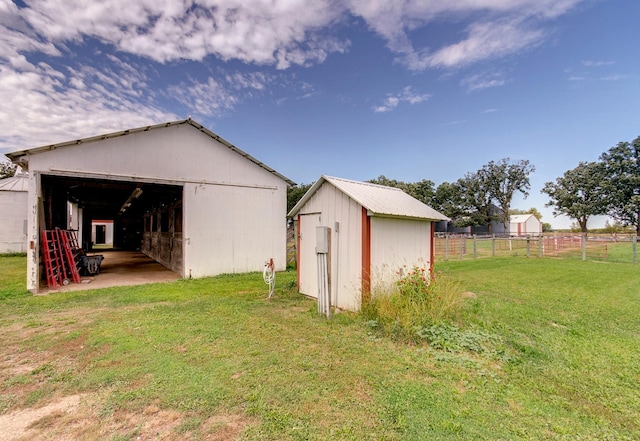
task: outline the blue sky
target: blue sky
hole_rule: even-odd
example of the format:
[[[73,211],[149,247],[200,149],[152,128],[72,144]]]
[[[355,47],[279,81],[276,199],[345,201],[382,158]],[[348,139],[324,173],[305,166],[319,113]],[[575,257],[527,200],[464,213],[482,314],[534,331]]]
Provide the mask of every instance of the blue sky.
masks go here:
[[[156,123],[190,117],[298,183],[311,183],[323,174],[359,180],[382,176],[403,181],[431,180],[436,184],[455,181],[490,161],[508,157],[514,160],[527,159],[535,166],[529,198],[514,200],[514,208],[536,207],[555,228],[569,227],[569,219],[553,218],[539,189],[582,161],[592,161],[619,141],[631,141],[640,134],[640,5],[638,0],[269,0],[56,0],[20,1],[0,0],[0,153]]]

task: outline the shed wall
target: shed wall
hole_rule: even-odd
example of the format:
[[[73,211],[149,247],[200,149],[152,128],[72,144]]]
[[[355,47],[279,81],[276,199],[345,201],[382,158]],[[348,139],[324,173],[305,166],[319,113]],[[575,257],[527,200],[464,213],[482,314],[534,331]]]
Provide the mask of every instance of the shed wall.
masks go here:
[[[510,223],[510,235],[537,235],[542,233],[542,223],[534,216],[532,216],[527,218],[524,222],[516,222]]]
[[[371,271],[372,275],[371,284],[374,296],[376,288],[381,289],[390,282],[397,280],[398,272],[405,273],[415,266],[425,269],[428,273],[431,263],[431,222],[415,220],[378,217],[371,217]]]
[[[317,263],[315,251],[315,224],[331,228],[330,268],[331,298],[332,305],[342,309],[353,310],[359,309],[361,296],[361,206],[331,184],[325,183],[314,194],[300,211],[300,224],[298,228],[300,235],[299,262],[300,292],[311,297],[317,298]],[[319,217],[311,218],[314,213]],[[338,227],[336,232],[336,222]]]
[[[25,191],[0,191],[0,253],[26,252],[27,248],[27,215],[28,211],[27,204],[28,193]]]

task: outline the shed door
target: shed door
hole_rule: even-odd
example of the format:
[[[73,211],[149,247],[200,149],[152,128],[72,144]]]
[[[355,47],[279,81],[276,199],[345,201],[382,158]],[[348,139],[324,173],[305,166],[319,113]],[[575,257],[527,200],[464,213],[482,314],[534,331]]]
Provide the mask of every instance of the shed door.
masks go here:
[[[317,298],[317,259],[315,250],[316,244],[316,227],[321,226],[321,213],[314,213],[312,214],[304,214],[300,216],[299,226],[300,238],[299,275],[300,292],[305,295]]]

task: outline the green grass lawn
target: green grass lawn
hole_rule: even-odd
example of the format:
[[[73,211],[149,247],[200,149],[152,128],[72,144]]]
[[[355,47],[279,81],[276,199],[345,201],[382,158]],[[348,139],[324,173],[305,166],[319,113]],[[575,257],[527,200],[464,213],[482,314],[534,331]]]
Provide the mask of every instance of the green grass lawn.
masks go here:
[[[2,341],[0,415],[41,406],[57,397],[74,394],[88,396],[74,415],[41,421],[38,427],[51,433],[74,429],[75,439],[135,440],[140,435],[142,439],[355,440],[640,440],[640,273],[635,265],[541,258],[505,257],[437,263],[437,270],[456,277],[463,289],[477,295],[467,300],[456,328],[442,327],[442,339],[458,343],[445,350],[390,341],[357,314],[341,313],[328,320],[316,315],[316,303],[294,292],[295,272],[278,273],[275,298],[266,302],[267,289],[260,274],[232,275],[143,286],[32,296],[24,291],[25,257],[0,257],[0,337]],[[165,421],[165,426],[148,426],[153,418]]]

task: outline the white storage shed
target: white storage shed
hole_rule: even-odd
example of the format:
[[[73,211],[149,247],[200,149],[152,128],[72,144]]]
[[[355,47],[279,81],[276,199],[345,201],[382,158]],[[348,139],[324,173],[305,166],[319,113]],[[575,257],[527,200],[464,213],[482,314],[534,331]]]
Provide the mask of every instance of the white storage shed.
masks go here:
[[[191,119],[128,130],[10,153],[5,156],[29,171],[28,214],[28,259],[27,288],[36,292],[43,283],[40,269],[40,230],[69,227],[71,217],[78,227],[80,244],[91,242],[92,220],[114,220],[114,248],[139,250],[185,278],[196,278],[224,273],[237,273],[261,270],[265,262],[273,257],[277,270],[284,270],[286,263],[286,190],[293,182]]]
[[[518,215],[510,215],[510,236],[537,236],[542,234],[542,223],[534,214],[522,214]]]
[[[0,253],[24,253],[27,249],[27,216],[28,182],[27,175],[18,167],[13,177],[5,178],[0,180]]]
[[[327,264],[331,305],[340,309],[360,310],[363,297],[369,296],[376,287],[397,279],[397,272],[415,265],[431,271],[434,263],[434,232],[435,222],[449,219],[435,210],[396,188],[327,176],[321,176],[288,214],[296,223],[298,290],[309,297],[318,297],[318,284],[317,227],[323,227],[328,234]]]

